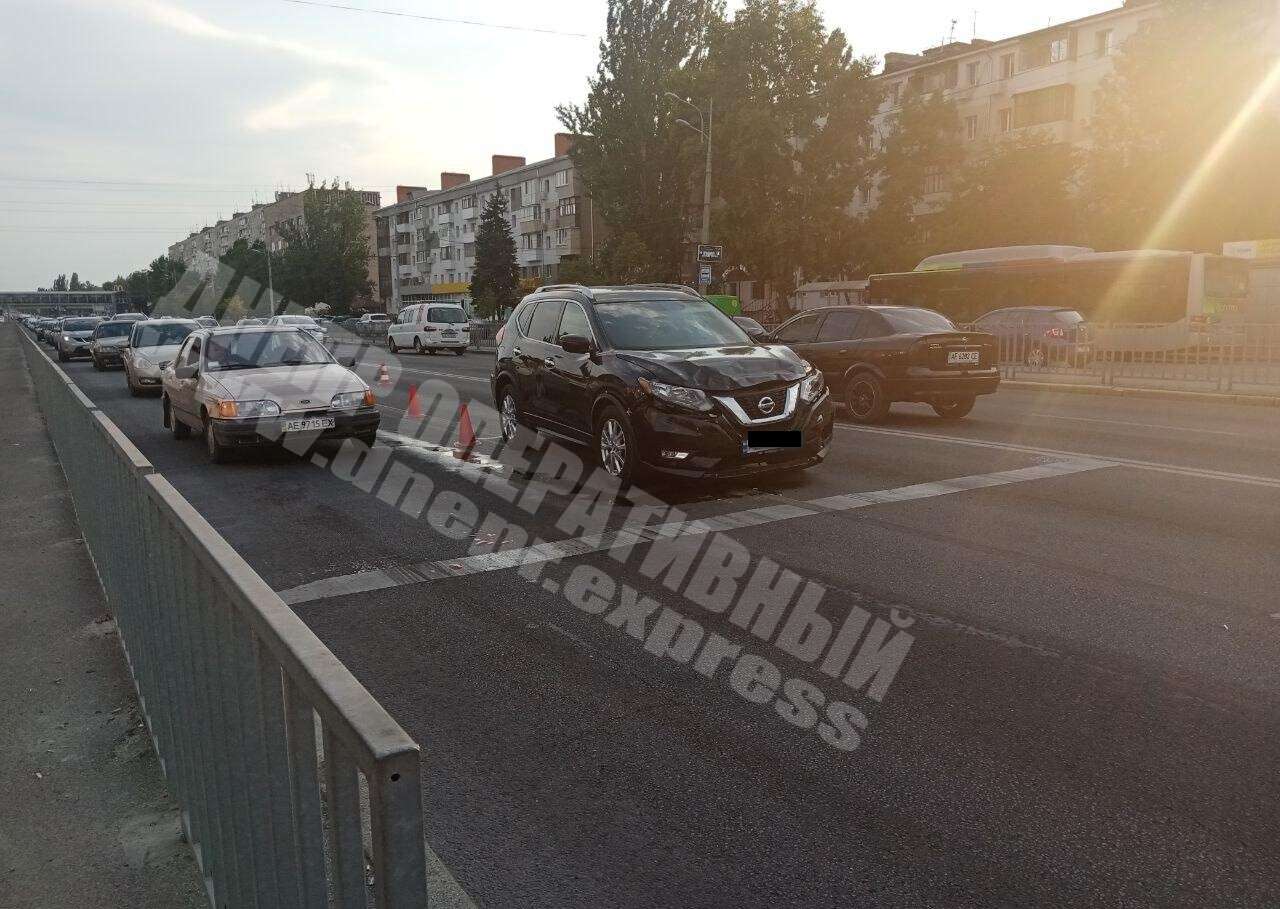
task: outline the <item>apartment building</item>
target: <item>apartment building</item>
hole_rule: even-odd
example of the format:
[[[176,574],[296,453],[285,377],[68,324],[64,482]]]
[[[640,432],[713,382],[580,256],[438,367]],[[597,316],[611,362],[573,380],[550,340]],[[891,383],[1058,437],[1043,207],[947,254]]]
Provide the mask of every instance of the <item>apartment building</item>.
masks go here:
[[[304,206],[307,192],[318,192],[352,194],[356,196],[366,211],[366,237],[369,249],[368,274],[373,289],[371,296],[376,300],[379,279],[374,214],[381,206],[381,195],[378,191],[358,190],[347,187],[338,189],[320,188],[297,192],[276,192],[274,202],[254,204],[249,210],[235,213],[230,217],[192,234],[168,248],[168,258],[180,260],[189,268],[211,273],[218,262],[239,239],[251,244],[261,242],[278,255],[287,244],[280,231],[285,224],[302,225],[304,217]]]
[[[469,286],[475,266],[475,239],[483,206],[497,191],[506,194],[522,283],[527,288],[555,281],[562,261],[592,253],[598,230],[591,201],[569,155],[572,136],[562,133],[555,135],[554,157],[528,164],[522,156],[492,155],[490,175],[474,179],[467,173],[442,172],[439,189],[408,186],[397,187],[397,202],[375,212],[380,296],[388,312],[397,312],[406,304],[429,301],[470,303]]]
[[[961,127],[956,141],[967,145],[1033,128],[1073,145],[1088,144],[1096,96],[1124,42],[1160,11],[1160,0],[1129,0],[1122,7],[997,41],[980,39],[952,42],[916,54],[886,53],[882,73],[875,78],[884,86],[884,98],[874,119],[874,145],[887,135],[904,99],[921,92],[943,91],[956,105]],[[855,212],[862,213],[875,206],[875,189],[867,186],[855,198]],[[933,195],[946,192],[948,174],[931,175],[925,190]]]

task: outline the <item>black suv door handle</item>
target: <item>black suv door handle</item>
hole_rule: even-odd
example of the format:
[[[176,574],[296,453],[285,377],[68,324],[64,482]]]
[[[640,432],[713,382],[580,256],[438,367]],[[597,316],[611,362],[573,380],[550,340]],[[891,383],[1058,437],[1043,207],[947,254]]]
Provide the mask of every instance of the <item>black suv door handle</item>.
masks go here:
[[[513,354],[517,356],[522,354],[521,348],[517,346],[513,348]]]
[[[555,359],[549,356],[544,358],[543,363],[548,368],[554,368],[555,364]]]

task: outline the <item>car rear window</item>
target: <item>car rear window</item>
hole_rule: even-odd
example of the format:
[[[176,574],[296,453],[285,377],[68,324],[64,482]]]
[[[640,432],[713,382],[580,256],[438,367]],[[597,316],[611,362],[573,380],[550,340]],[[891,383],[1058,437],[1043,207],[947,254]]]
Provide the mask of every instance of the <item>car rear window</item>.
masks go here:
[[[197,327],[193,324],[183,323],[162,323],[156,324],[140,323],[135,325],[134,334],[131,341],[131,346],[139,348],[178,345]]]
[[[879,314],[887,321],[895,333],[949,331],[955,330],[954,324],[944,316],[931,310],[905,307],[901,308],[879,310]]]
[[[99,338],[122,337],[128,335],[133,327],[133,322],[110,322],[99,324],[95,330],[94,337]]]
[[[1060,310],[1054,312],[1053,316],[1056,321],[1067,324],[1078,324],[1085,321],[1084,317],[1078,312],[1073,310]]]
[[[435,323],[458,324],[467,322],[467,317],[461,308],[443,307],[433,307],[429,309],[427,321]]]

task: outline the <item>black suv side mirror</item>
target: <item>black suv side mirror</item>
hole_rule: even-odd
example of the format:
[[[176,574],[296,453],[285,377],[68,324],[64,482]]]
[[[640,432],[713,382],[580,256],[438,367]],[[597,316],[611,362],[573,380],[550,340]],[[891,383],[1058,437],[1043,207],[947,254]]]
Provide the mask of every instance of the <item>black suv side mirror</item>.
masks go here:
[[[174,367],[174,374],[176,379],[188,379],[195,378],[198,373],[198,367],[193,365],[179,365]]]
[[[561,337],[560,341],[560,345],[566,352],[576,354],[582,354],[589,353],[591,349],[591,343],[589,339],[583,336],[577,335],[566,335]]]

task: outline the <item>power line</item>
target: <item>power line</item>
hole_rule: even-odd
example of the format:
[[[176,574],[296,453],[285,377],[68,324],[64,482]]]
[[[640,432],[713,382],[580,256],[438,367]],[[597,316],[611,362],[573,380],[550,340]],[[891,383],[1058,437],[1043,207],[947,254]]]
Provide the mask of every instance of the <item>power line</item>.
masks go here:
[[[458,24],[512,31],[537,33],[580,38],[590,38],[589,34],[563,31],[532,26],[523,26],[463,19],[424,15],[399,11],[365,8],[312,0],[282,0],[287,3],[347,11],[367,13],[451,24]]]

